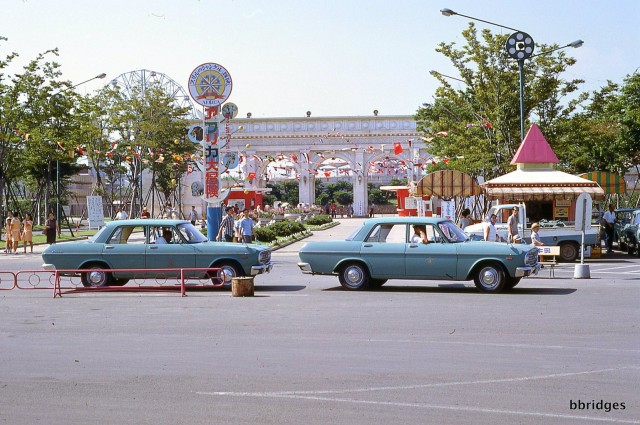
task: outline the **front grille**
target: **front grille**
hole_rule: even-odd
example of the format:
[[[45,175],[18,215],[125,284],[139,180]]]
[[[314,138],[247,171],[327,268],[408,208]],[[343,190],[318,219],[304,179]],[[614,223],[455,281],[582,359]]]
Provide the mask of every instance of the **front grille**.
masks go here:
[[[525,265],[528,266],[534,266],[537,264],[538,260],[538,248],[531,250],[527,253],[525,260]]]
[[[264,250],[260,252],[259,260],[260,264],[267,264],[270,262],[271,254],[271,250]]]

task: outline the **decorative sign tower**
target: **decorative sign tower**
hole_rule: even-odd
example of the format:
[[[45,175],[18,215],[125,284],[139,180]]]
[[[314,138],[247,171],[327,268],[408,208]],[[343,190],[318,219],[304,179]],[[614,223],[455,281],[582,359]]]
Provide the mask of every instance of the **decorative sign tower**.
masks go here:
[[[232,89],[232,80],[228,71],[221,65],[214,63],[204,63],[194,69],[189,78],[188,89],[195,102],[203,106],[204,112],[203,128],[204,136],[202,141],[204,165],[204,191],[203,198],[207,203],[207,232],[209,240],[214,240],[217,235],[222,213],[219,205],[224,201],[230,192],[222,189],[220,176],[223,171],[220,164],[221,148],[219,144],[220,136],[220,123],[225,120],[227,129],[232,114],[228,112],[223,114],[221,110],[229,111],[235,109],[237,114],[237,107],[221,107],[222,103],[230,96]]]

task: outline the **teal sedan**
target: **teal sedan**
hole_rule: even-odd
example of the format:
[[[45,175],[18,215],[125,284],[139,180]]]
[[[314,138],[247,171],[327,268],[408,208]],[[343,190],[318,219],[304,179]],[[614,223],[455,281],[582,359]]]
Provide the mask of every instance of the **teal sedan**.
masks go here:
[[[425,280],[474,281],[476,287],[483,292],[497,292],[515,287],[523,277],[537,274],[540,268],[537,248],[531,245],[476,241],[472,241],[450,220],[426,217],[391,217],[369,219],[344,240],[335,241],[307,242],[299,251],[299,267],[304,274],[337,275],[341,285],[348,290],[359,290],[379,287],[390,279]]]
[[[43,267],[48,270],[91,270],[80,274],[83,285],[92,287],[111,286],[120,286],[135,278],[179,277],[179,269],[216,268],[217,271],[205,274],[216,285],[229,284],[233,277],[252,276],[269,272],[272,268],[270,248],[256,244],[211,242],[195,227],[189,221],[158,219],[136,219],[110,222],[87,241],[58,243],[47,247],[42,254],[44,262]],[[194,278],[206,277],[204,273],[194,271],[187,277]],[[175,269],[171,271],[154,271],[149,269]],[[110,269],[131,270],[127,271],[108,272]]]

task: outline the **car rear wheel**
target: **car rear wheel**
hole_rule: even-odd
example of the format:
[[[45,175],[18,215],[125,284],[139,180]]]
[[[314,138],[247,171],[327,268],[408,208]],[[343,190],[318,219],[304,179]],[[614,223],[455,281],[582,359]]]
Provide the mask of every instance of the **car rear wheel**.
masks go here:
[[[357,263],[349,263],[341,268],[338,275],[339,280],[342,287],[348,290],[360,290],[367,289],[371,283],[371,279],[367,268],[363,264]]]
[[[579,253],[579,249],[577,245],[573,243],[564,243],[560,245],[560,260],[564,262],[571,262],[575,261]]]
[[[505,273],[502,267],[497,263],[486,263],[478,268],[474,278],[475,287],[484,292],[493,292],[493,293],[502,291],[505,287],[506,281]]]
[[[242,274],[238,265],[234,264],[230,262],[223,262],[212,265],[213,268],[217,268],[220,269],[216,272],[210,273],[211,279],[214,286],[227,286],[231,285],[232,278],[241,276]]]
[[[86,266],[85,268],[91,271],[81,273],[81,281],[84,287],[100,287],[109,286],[112,281],[112,277],[111,273],[104,271],[109,269],[103,265],[95,265]]]

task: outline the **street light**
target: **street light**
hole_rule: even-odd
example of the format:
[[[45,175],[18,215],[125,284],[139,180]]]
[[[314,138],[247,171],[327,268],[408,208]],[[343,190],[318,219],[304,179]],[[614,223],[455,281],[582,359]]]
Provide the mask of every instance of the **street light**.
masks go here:
[[[60,180],[59,159],[56,159],[56,219],[60,221]],[[106,77],[106,73],[101,73],[89,79],[76,84],[66,89],[60,90],[52,95],[51,94],[51,98],[62,96],[63,92],[70,90],[86,83],[92,81],[96,79],[102,79]]]
[[[58,95],[65,91],[67,91],[94,80],[97,79],[102,79],[106,77],[106,73],[102,73],[82,82],[76,84],[68,88],[61,90],[60,90],[52,95],[51,97],[57,96]]]
[[[467,82],[459,78],[458,78],[443,74],[437,71],[433,70],[429,71],[429,74],[437,78],[440,76],[441,77],[442,77],[459,81],[463,83],[467,84]]]
[[[528,34],[522,31],[489,21],[458,13],[450,9],[445,8],[440,10],[443,15],[448,17],[455,15],[465,17],[472,20],[482,22],[502,28],[511,30],[515,32],[509,36],[505,45],[506,53],[512,58],[517,60],[519,71],[519,86],[520,108],[520,119],[521,141],[525,139],[524,127],[524,60],[550,53],[563,48],[570,47],[579,48],[585,43],[581,40],[577,40],[564,46],[540,53],[534,55],[535,44],[532,37]]]

